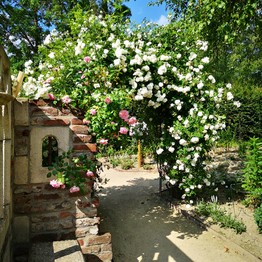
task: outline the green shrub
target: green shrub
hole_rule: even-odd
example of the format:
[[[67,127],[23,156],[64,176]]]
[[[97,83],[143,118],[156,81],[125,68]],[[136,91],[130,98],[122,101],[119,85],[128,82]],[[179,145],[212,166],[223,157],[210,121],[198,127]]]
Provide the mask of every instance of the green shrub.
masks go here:
[[[260,207],[256,208],[254,214],[254,218],[256,223],[258,227],[259,233],[261,233],[262,235],[262,205],[261,203]]]
[[[249,205],[259,206],[262,202],[262,143],[261,139],[255,138],[251,138],[247,145],[247,150],[246,157],[245,166],[243,170],[243,176],[242,187],[246,190],[247,194],[245,201],[246,204]]]
[[[238,108],[233,107],[226,104],[221,107],[221,111],[226,117],[226,123],[229,128],[231,132],[228,133],[229,130],[225,131],[225,134],[221,135],[223,140],[228,138],[231,140],[247,140],[251,137],[261,137],[262,131],[262,92],[261,88],[255,87],[248,87],[242,84],[236,85],[232,91],[236,100],[238,100],[241,102],[241,106]]]

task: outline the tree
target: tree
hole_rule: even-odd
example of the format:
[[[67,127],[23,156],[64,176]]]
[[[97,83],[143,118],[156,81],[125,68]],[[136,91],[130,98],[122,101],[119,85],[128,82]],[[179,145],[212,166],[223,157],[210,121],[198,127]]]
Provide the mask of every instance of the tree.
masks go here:
[[[117,12],[125,12],[127,18],[132,14],[127,7],[123,5],[121,0],[114,1],[104,0],[66,0],[68,1],[54,0],[50,1],[46,0],[41,1],[29,0],[2,0],[0,3],[0,41],[5,47],[10,57],[11,63],[14,71],[23,69],[24,62],[29,59],[37,61],[38,46],[42,43],[44,39],[50,32],[54,28],[62,32],[68,29],[68,22],[71,17],[70,12],[77,7],[83,10],[93,10],[94,13],[99,14],[101,10],[102,14]]]
[[[211,69],[217,80],[226,82],[245,75],[245,79],[250,83],[256,83],[256,85],[261,85],[262,74],[261,67],[261,52],[262,46],[261,42],[262,32],[262,2],[255,0],[231,1],[233,0],[219,0],[215,1],[211,0],[159,0],[154,2],[160,4],[165,3],[167,8],[174,12],[174,19],[180,19],[185,29],[196,37],[209,41],[209,55],[211,58]]]

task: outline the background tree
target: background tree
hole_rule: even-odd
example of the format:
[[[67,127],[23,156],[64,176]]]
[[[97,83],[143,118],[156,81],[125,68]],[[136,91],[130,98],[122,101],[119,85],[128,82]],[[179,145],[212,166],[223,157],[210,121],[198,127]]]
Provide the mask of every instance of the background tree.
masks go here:
[[[219,0],[215,1],[211,0],[159,0],[153,2],[159,4],[163,4],[174,13],[174,20],[179,21],[181,29],[192,39],[203,39],[209,42],[208,56],[210,57],[209,71],[215,76],[217,82],[222,83],[231,82],[233,86],[233,93],[242,104],[240,109],[234,111],[230,108],[223,108],[228,122],[235,133],[230,135],[240,138],[247,138],[254,135],[261,136],[262,132],[262,109],[260,103],[262,96],[261,88],[262,84],[262,11],[262,2],[255,0],[231,1],[233,0]]]
[[[102,14],[117,12],[125,12],[127,18],[132,14],[127,7],[123,5],[121,0],[114,1],[104,0],[66,0],[68,1],[54,0],[50,1],[46,0],[41,1],[31,0],[2,0],[0,3],[0,41],[5,47],[9,55],[13,71],[19,70],[23,70],[24,62],[29,59],[37,61],[38,46],[42,43],[47,34],[49,34],[52,29],[56,28],[57,30],[62,32],[68,29],[68,22],[71,16],[72,16],[71,11],[77,7],[83,10],[93,10],[97,15],[101,10]]]

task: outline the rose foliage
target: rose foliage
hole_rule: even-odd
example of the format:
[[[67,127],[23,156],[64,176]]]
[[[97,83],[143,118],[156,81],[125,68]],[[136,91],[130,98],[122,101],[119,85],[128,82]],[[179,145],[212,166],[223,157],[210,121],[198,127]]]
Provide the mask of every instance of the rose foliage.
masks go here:
[[[183,29],[183,25],[178,22],[172,22],[165,26],[158,26],[150,23],[134,26],[117,16],[109,16],[103,17],[77,11],[74,18],[69,25],[71,32],[58,32],[54,30],[45,40],[40,49],[42,61],[36,69],[30,61],[26,64],[27,81],[23,87],[24,94],[32,98],[48,97],[63,101],[65,106],[76,108],[81,111],[97,140],[103,147],[120,141],[125,142],[130,135],[134,135],[143,133],[136,127],[143,126],[146,130],[145,134],[156,149],[155,155],[165,173],[165,177],[171,185],[177,185],[183,192],[182,197],[191,201],[200,189],[212,186],[212,179],[206,168],[207,153],[213,143],[219,138],[218,134],[221,129],[225,128],[223,117],[218,114],[221,103],[232,103],[232,105],[239,106],[238,102],[234,100],[230,91],[231,85],[221,86],[217,84],[215,78],[204,70],[209,61],[205,54],[209,43],[200,39],[191,39]]]

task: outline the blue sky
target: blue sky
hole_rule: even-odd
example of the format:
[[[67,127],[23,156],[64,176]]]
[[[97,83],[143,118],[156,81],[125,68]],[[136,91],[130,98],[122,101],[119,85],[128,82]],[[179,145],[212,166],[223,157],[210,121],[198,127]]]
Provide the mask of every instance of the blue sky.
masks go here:
[[[165,6],[164,5],[158,6],[148,6],[148,3],[153,0],[131,0],[128,2],[124,2],[124,4],[130,8],[132,13],[131,21],[132,20],[133,20],[138,23],[139,23],[145,18],[149,21],[153,22],[157,22],[158,24],[162,25],[167,23],[167,16],[168,12],[165,10]]]

